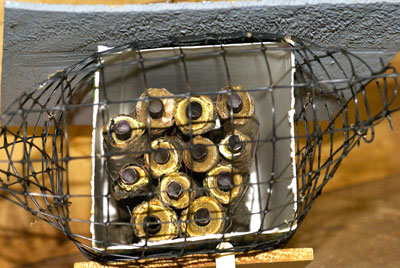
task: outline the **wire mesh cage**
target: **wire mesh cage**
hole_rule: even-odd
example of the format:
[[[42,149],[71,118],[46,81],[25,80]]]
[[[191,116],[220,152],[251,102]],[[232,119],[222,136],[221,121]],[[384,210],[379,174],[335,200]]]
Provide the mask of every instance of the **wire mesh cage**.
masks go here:
[[[324,48],[293,37],[259,33],[239,33],[237,34],[176,37],[165,40],[139,41],[98,52],[76,64],[53,74],[14,101],[2,115],[0,151],[2,161],[0,170],[1,196],[18,205],[62,231],[89,258],[101,262],[166,257],[178,257],[190,254],[230,251],[268,250],[284,246],[294,234],[325,185],[333,176],[343,159],[360,141],[371,142],[374,138],[374,125],[387,118],[399,108],[397,95],[399,75],[394,67],[378,62],[372,67],[358,54],[344,49]],[[77,155],[70,149],[74,134],[85,128],[87,124],[92,132],[92,144],[82,144],[90,149],[91,154]],[[74,177],[91,184],[90,192],[77,190],[70,179]],[[220,242],[229,242],[234,246],[229,249],[217,249]]]

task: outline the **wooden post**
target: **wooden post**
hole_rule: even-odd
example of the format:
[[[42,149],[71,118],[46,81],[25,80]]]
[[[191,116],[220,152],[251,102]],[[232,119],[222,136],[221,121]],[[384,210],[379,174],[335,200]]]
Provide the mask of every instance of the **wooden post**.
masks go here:
[[[313,248],[291,248],[287,249],[278,249],[265,252],[259,251],[252,251],[245,253],[235,253],[235,262],[237,267],[250,267],[254,268],[259,267],[265,267],[267,263],[271,267],[304,267],[313,260]],[[95,262],[79,262],[74,264],[74,268],[131,268],[146,267],[153,268],[176,267],[186,267],[190,268],[205,267],[215,267],[215,259],[218,255],[208,254],[198,254],[194,255],[189,255],[182,258],[170,258],[148,259],[119,263],[115,263],[108,266],[104,266]]]

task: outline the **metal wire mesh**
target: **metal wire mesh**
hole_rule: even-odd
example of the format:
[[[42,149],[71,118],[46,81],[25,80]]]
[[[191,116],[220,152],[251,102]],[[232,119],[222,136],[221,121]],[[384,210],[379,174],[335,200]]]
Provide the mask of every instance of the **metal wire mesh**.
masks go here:
[[[399,108],[397,95],[399,76],[395,68],[380,63],[370,67],[357,53],[341,49],[323,48],[296,38],[270,34],[241,33],[225,35],[209,35],[186,38],[176,37],[165,40],[139,41],[97,53],[68,68],[57,72],[15,100],[2,115],[0,151],[2,156],[0,172],[1,196],[18,205],[57,228],[70,238],[88,258],[102,262],[155,257],[177,257],[189,254],[231,251],[267,250],[284,246],[294,234],[326,183],[331,179],[345,156],[361,141],[372,142],[374,138],[374,126],[386,118],[390,122],[390,114]],[[149,242],[149,234],[146,230],[144,239],[135,238],[131,221],[133,208],[142,202],[147,202],[159,194],[156,186],[160,182],[152,177],[150,189],[127,199],[116,201],[110,167],[106,164],[115,154],[103,146],[102,127],[124,106],[130,113],[140,101],[149,104],[152,99],[189,99],[195,96],[207,96],[215,102],[218,95],[232,95],[231,89],[238,85],[232,65],[241,65],[228,59],[232,55],[248,58],[255,55],[263,61],[254,62],[255,69],[261,69],[262,83],[254,87],[245,85],[239,92],[248,92],[256,101],[255,108],[261,132],[247,142],[256,148],[252,167],[249,172],[252,179],[242,182],[243,192],[238,201],[222,206],[226,214],[223,218],[227,223],[219,233],[206,239],[189,237],[187,230],[188,221],[177,220],[180,231],[179,238],[162,242]],[[71,155],[69,130],[74,116],[89,114],[88,125],[94,123],[93,155],[77,156]],[[175,95],[171,97],[139,96],[148,89],[163,82],[157,67],[164,65],[181,73],[180,91],[168,88]],[[92,192],[76,193],[70,183],[71,166],[90,169],[88,163],[92,165]],[[210,85],[207,89],[200,89],[195,85],[196,67],[206,58],[221,67],[218,71],[210,70],[203,82]],[[185,144],[177,149],[181,154],[184,150],[192,151],[194,147],[193,121],[189,120],[189,133],[183,136],[175,126],[163,136],[184,138]],[[147,109],[146,140],[141,152],[123,152],[116,155],[136,153],[153,154],[154,150],[150,144],[161,134],[152,134],[149,109]],[[93,203],[91,217],[74,217],[70,211],[85,202]],[[181,171],[186,173],[195,181],[188,189],[204,190],[201,175],[182,165]],[[276,63],[282,60],[283,54],[273,62],[274,53],[287,53],[289,61],[294,60],[288,68],[277,71]],[[164,55],[152,54],[152,49],[174,48],[175,54]],[[217,249],[217,244],[226,241],[233,243],[233,249]],[[237,127],[234,123],[231,110],[227,129],[233,133]],[[249,196],[253,196],[258,207],[248,209]],[[133,86],[129,77],[133,72],[140,81]],[[223,87],[210,86],[216,75]],[[123,92],[130,92],[134,95],[124,96],[115,94],[117,88]],[[242,76],[250,76],[246,72],[250,67],[242,66]],[[251,46],[238,46],[231,50],[231,44],[251,44]],[[211,46],[212,50],[202,51],[198,46]],[[121,60],[114,57],[135,53]],[[269,46],[278,43],[282,46]]]

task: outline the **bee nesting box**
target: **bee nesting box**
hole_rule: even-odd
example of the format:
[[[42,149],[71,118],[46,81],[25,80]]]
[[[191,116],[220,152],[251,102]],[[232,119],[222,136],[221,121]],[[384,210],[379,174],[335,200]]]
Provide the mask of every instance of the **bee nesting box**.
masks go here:
[[[95,76],[93,123],[94,130],[93,134],[92,217],[91,229],[94,247],[135,256],[142,254],[148,256],[173,252],[186,254],[199,252],[206,249],[214,250],[221,241],[228,241],[236,247],[249,246],[255,240],[259,243],[270,241],[289,234],[296,229],[297,198],[294,150],[294,94],[292,86],[294,82],[294,56],[287,43],[281,42],[268,42],[266,43],[238,43],[215,45],[191,45],[175,47],[147,48],[129,47],[117,53],[105,52],[97,63],[100,67]],[[103,127],[111,118],[123,114],[134,114],[139,102],[150,103],[142,94],[149,89],[165,89],[172,93],[176,102],[198,96],[207,97],[215,106],[219,95],[226,93],[227,89],[238,88],[240,92],[248,93],[254,102],[254,113],[252,117],[257,123],[235,127],[234,131],[240,131],[249,136],[253,157],[249,167],[247,180],[243,180],[243,194],[228,209],[224,206],[226,224],[224,228],[217,233],[201,236],[189,237],[185,223],[177,218],[177,225],[181,232],[175,239],[155,241],[146,238],[138,239],[131,224],[132,208],[142,201],[122,200],[117,201],[113,196],[106,164],[106,153],[104,149]],[[152,124],[146,123],[147,140],[144,147],[148,150],[150,142],[161,135],[167,135],[174,140],[186,134],[190,143],[196,135],[188,134],[177,130],[162,134],[163,131],[153,131]],[[234,124],[229,122],[228,110],[225,111],[225,124],[215,111],[215,123],[205,125],[211,137],[218,136],[224,127],[228,129]],[[201,181],[196,182],[197,191],[205,191]],[[194,182],[199,174],[191,171]],[[235,108],[234,99],[231,99],[231,106]],[[157,105],[152,113],[157,116]],[[103,51],[109,48],[98,47]],[[183,211],[178,211],[178,218]]]

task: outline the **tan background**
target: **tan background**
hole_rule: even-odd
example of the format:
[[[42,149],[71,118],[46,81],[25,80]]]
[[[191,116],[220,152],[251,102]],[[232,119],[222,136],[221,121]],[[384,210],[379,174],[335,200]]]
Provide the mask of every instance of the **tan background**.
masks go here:
[[[78,252],[77,248],[61,233],[43,221],[37,221],[35,217],[5,200],[0,199],[0,256],[0,267],[14,267],[25,264],[38,262],[44,259],[67,255],[66,259],[61,258],[64,263],[68,263],[72,260],[83,260],[79,254],[72,254]],[[400,168],[397,155],[400,148],[400,113],[393,114],[395,131],[391,131],[386,120],[376,127],[376,140],[371,144],[362,143],[359,148],[355,148],[343,162],[332,181],[326,187],[323,195],[329,192],[334,192],[352,186],[385,179],[387,177],[400,175]],[[77,160],[70,162],[71,194],[86,194],[90,192],[90,160]],[[91,132],[91,127],[86,126],[70,127],[70,150],[72,156],[90,156]],[[71,208],[71,217],[89,220],[90,202],[88,198],[73,201]],[[88,225],[72,224],[74,231],[89,236]],[[400,53],[393,62],[400,69]],[[336,215],[326,215],[326,221],[331,217],[336,217]],[[306,243],[293,246],[308,246]],[[298,231],[300,236],[304,227]],[[323,224],[318,228],[324,228]],[[334,207],[335,203],[330,205]]]
[[[37,221],[35,217],[5,200],[0,198],[0,267],[16,267],[29,264],[39,263],[41,267],[69,267],[74,261],[83,260],[76,247],[60,232],[43,222]],[[376,140],[371,144],[362,143],[359,148],[355,148],[343,162],[332,181],[326,187],[323,194],[335,201],[335,192],[338,197],[343,189],[356,189],[357,185],[372,185],[380,181],[385,182],[389,176],[393,178],[387,181],[392,184],[397,182],[394,178],[400,176],[400,169],[398,153],[400,149],[400,113],[392,115],[395,131],[391,131],[386,120],[376,127]],[[323,219],[316,217],[319,226],[312,225],[312,217],[307,219],[304,225],[296,235],[294,241],[290,245],[294,247],[311,246],[320,248],[319,238],[323,244],[324,237],[310,235],[316,227],[320,228],[319,234],[328,234],[323,231],[331,226],[324,221],[337,215],[330,213],[325,213]],[[71,161],[70,171],[71,191],[75,194],[86,194],[90,192],[90,160]],[[72,127],[70,131],[70,140],[71,156],[90,156],[91,127]],[[24,2],[87,4],[104,4],[115,5],[131,3],[143,3],[166,2],[155,0],[137,0],[133,1],[123,0],[34,0],[28,1],[18,0]],[[89,220],[90,202],[86,199],[79,200],[79,206],[73,206],[72,217]],[[76,231],[84,234],[89,235],[87,226],[74,226]],[[391,62],[400,70],[400,54]],[[4,9],[0,9],[0,23],[3,24]],[[346,202],[341,202],[341,208],[346,209]],[[0,42],[0,58],[2,51],[2,42]],[[3,32],[1,26],[0,35],[1,41]],[[0,1],[0,6],[4,7],[4,1]],[[385,191],[381,189],[380,194],[384,195]],[[336,205],[324,200],[331,206]],[[385,186],[380,188],[390,187],[390,183]],[[354,226],[354,228],[362,228],[362,226]],[[331,245],[332,250],[336,245]],[[373,191],[374,187],[368,188]]]

